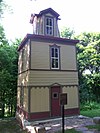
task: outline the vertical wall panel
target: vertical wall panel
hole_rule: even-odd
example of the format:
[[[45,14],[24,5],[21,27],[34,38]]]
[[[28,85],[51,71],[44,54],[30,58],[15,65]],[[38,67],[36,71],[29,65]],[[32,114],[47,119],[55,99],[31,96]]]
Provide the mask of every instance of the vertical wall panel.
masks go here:
[[[51,110],[49,108],[50,104],[49,101],[50,103],[49,98],[49,91],[48,87],[36,87],[35,89],[35,87],[31,89],[31,112],[45,112]]]
[[[17,106],[20,106],[20,87],[18,87],[17,90]]]
[[[23,106],[25,111],[28,111],[28,88],[24,87],[24,93]]]
[[[63,93],[67,93],[67,99],[68,97],[67,101],[67,105],[65,105],[65,109],[73,108],[77,108],[79,106],[78,103],[78,87],[76,86],[71,86],[67,87],[63,87]]]

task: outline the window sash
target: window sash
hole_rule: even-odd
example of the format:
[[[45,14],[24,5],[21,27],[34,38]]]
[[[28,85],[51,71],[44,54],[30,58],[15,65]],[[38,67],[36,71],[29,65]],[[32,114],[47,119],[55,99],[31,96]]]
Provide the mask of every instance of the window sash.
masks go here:
[[[53,35],[53,18],[46,17],[46,30],[45,28],[46,35]]]
[[[59,69],[59,48],[55,47],[51,47],[51,69]]]

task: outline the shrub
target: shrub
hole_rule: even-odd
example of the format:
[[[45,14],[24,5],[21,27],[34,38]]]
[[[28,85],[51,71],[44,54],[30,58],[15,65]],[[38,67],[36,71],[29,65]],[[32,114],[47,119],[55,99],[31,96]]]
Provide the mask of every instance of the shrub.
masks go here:
[[[84,111],[89,110],[96,109],[100,109],[100,104],[99,104],[95,102],[89,102],[91,103],[87,102],[85,103],[80,105],[80,110],[84,110],[82,111],[86,110]]]

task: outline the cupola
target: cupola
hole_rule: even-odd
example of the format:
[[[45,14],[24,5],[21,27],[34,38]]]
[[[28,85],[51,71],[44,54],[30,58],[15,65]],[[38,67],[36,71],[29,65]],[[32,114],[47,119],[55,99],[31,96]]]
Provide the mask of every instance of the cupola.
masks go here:
[[[58,25],[59,16],[61,16],[51,8],[49,8],[44,10],[43,10],[38,13],[40,14],[31,14],[31,17],[30,22],[33,26],[33,34],[42,35],[49,36],[60,37]]]

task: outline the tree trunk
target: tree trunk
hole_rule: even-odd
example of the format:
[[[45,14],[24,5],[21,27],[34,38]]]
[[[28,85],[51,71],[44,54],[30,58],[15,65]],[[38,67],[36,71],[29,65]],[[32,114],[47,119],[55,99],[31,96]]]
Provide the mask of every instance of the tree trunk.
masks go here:
[[[4,96],[5,98],[5,90],[2,94],[2,118],[4,118],[5,112],[5,101],[4,103],[5,99]]]
[[[13,105],[11,103],[11,116],[13,116]]]
[[[5,112],[5,105],[3,101],[2,108],[2,118],[4,118]]]

